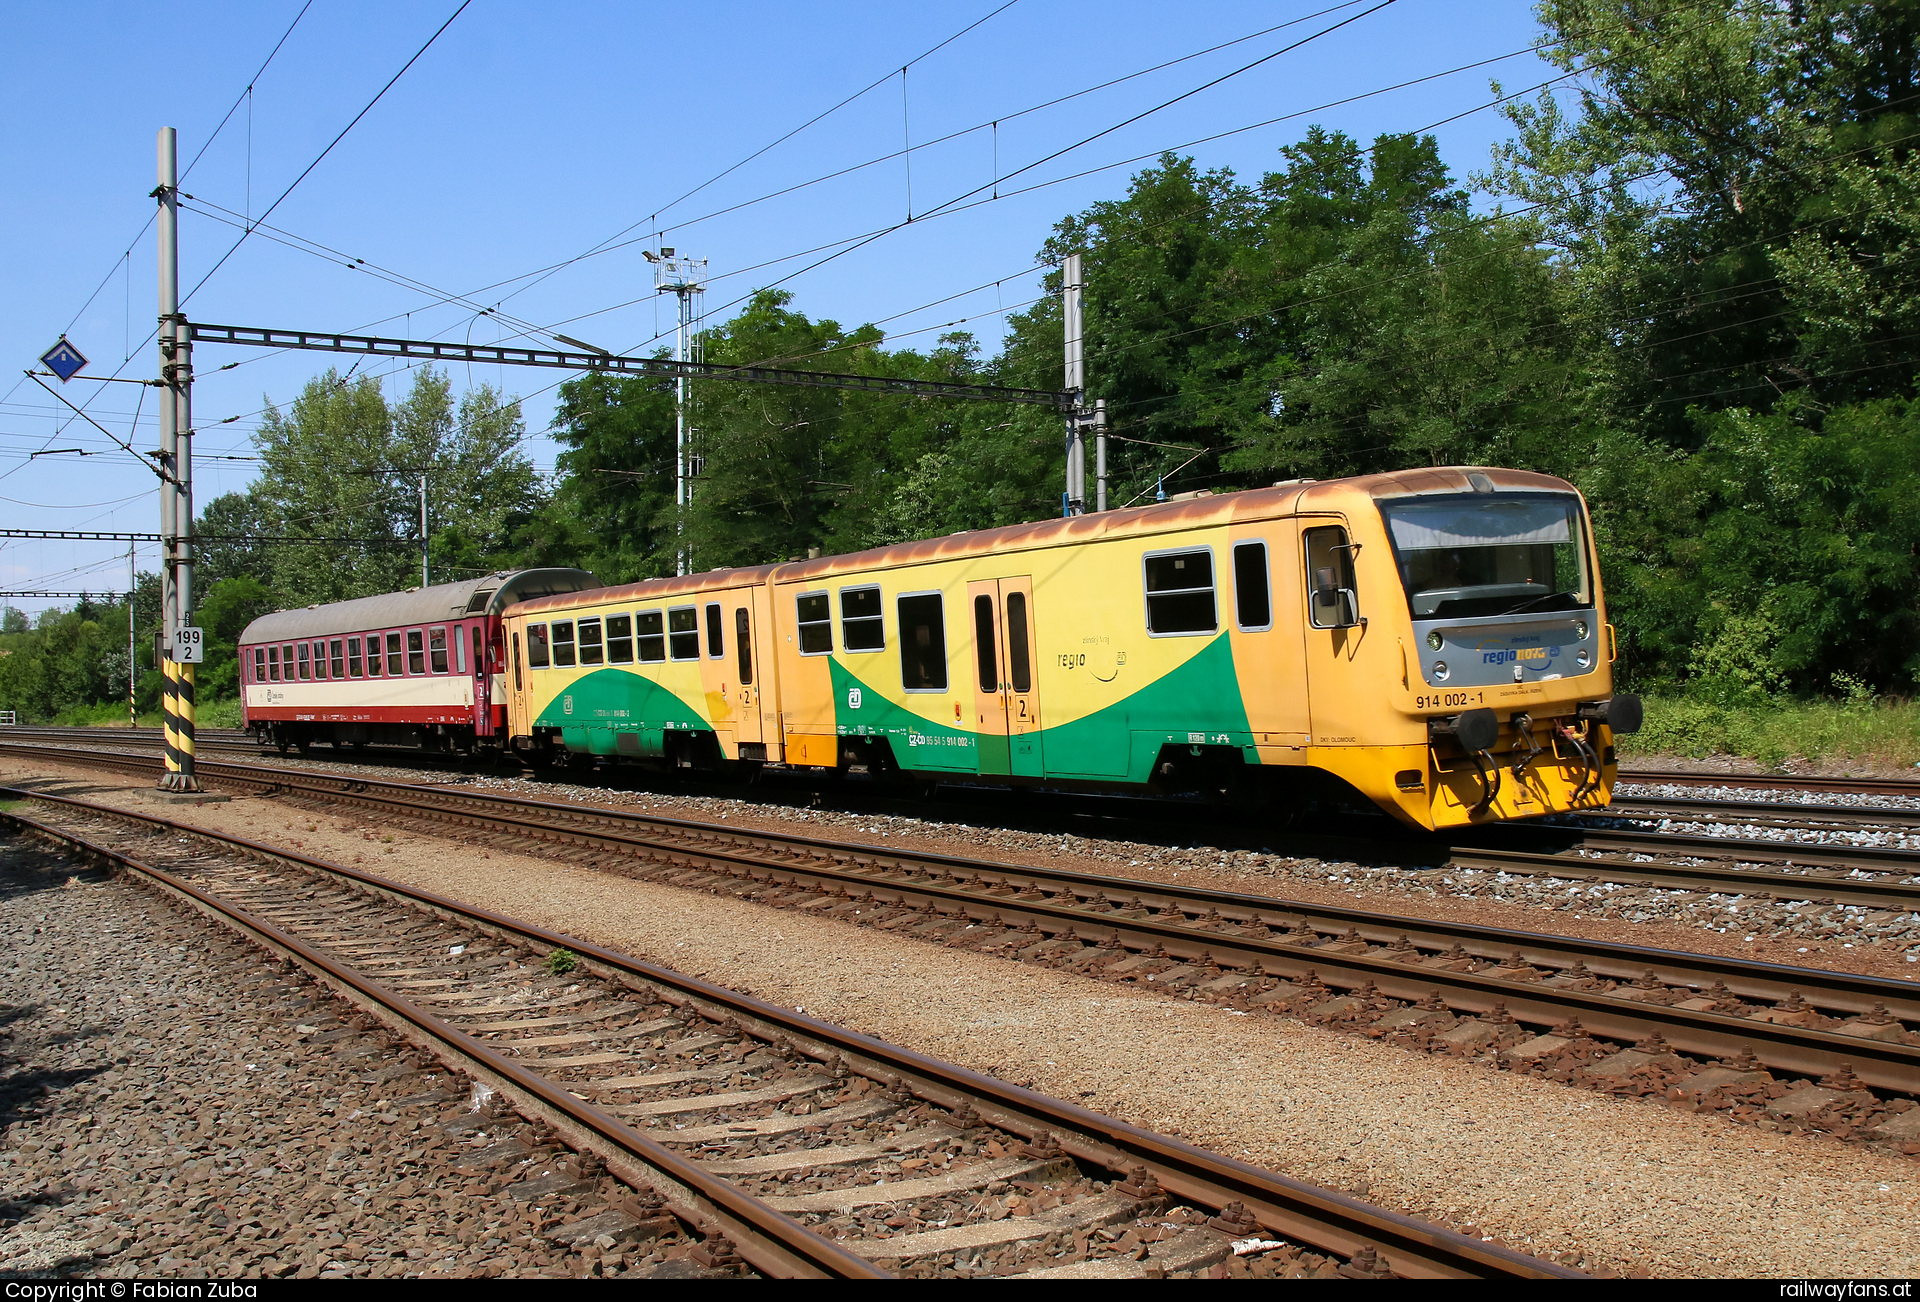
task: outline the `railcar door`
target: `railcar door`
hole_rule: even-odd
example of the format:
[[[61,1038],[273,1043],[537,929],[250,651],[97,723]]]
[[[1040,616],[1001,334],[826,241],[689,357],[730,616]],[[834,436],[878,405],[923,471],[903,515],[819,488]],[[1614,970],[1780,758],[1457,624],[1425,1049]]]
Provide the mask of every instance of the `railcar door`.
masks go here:
[[[765,734],[760,705],[761,680],[767,668],[761,655],[756,635],[761,625],[752,608],[753,588],[731,594],[727,604],[730,609],[733,662],[729,667],[734,685],[732,692],[737,741],[743,745],[764,747]]]
[[[1303,582],[1307,616],[1305,634],[1309,683],[1311,744],[1316,747],[1361,745],[1378,736],[1380,715],[1389,687],[1402,677],[1398,659],[1389,664],[1387,653],[1397,650],[1393,637],[1368,633],[1367,607],[1379,608],[1398,595],[1382,581],[1374,557],[1359,561],[1361,547],[1337,518],[1310,523],[1302,532]],[[1375,583],[1364,583],[1371,570]]]
[[[1031,579],[1027,576],[975,581],[969,583],[969,603],[974,639],[974,676],[979,773],[1042,776],[1042,762]]]

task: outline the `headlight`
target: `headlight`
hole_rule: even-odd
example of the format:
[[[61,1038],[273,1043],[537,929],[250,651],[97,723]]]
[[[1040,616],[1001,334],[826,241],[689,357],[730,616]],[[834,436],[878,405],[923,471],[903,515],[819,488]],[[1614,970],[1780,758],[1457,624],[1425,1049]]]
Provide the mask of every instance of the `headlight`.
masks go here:
[[[1447,679],[1450,672],[1447,665],[1444,661],[1434,661],[1431,672],[1433,678],[1438,681],[1443,681]]]
[[[1578,667],[1582,669],[1586,669],[1590,666],[1592,658],[1590,651],[1583,647],[1576,652],[1575,661]]]
[[[1429,632],[1426,639],[1427,644],[1430,649],[1437,652],[1443,647],[1444,640],[1441,634],[1437,630]]]
[[[1589,634],[1589,626],[1585,620],[1576,620],[1574,627],[1576,634],[1576,639],[1582,641],[1586,640]]]

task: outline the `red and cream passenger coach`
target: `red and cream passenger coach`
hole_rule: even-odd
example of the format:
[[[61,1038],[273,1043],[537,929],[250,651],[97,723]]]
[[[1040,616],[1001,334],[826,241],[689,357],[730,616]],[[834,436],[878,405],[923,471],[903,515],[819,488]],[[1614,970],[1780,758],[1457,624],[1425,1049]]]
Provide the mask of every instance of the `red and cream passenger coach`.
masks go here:
[[[457,750],[502,743],[506,728],[506,705],[501,676],[500,613],[513,602],[599,587],[593,574],[571,568],[492,573],[482,578],[269,614],[253,621],[239,638],[245,728],[285,750],[319,741]]]

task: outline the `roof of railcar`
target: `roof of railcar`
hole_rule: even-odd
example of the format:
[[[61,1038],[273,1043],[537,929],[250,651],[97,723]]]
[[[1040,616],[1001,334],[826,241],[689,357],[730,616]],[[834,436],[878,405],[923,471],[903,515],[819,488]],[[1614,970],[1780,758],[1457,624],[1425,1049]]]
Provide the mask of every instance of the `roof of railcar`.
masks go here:
[[[554,568],[517,571],[500,570],[479,578],[272,613],[253,620],[241,634],[240,643],[271,642],[384,629],[464,617],[475,594],[491,589],[496,599],[488,602],[489,610],[502,607],[498,598],[503,592],[510,601],[517,592],[549,593],[595,587],[599,580],[589,571]]]
[[[1488,467],[1436,467],[1321,481],[1302,480],[1254,489],[955,534],[807,560],[643,581],[615,588],[552,596],[512,606],[511,613],[525,615],[609,602],[648,601],[758,583],[771,574],[779,583],[802,582],[840,575],[1121,536],[1144,535],[1340,509],[1357,493],[1376,498],[1475,492],[1479,487],[1469,476],[1481,477],[1495,491],[1573,491],[1568,481],[1538,473]]]

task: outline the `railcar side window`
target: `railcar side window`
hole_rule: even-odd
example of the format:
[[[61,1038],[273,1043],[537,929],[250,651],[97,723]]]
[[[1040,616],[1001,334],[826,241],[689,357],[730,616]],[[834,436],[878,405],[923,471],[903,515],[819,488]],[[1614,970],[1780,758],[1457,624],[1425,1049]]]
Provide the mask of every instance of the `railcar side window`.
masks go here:
[[[1027,594],[1015,591],[1005,597],[1006,635],[1008,643],[1009,677],[1013,691],[1021,694],[1032,689],[1031,660],[1029,651]]]
[[[634,661],[634,649],[632,635],[632,616],[628,614],[606,616],[605,629],[607,660],[609,664],[628,664]]]
[[[552,621],[550,628],[552,666],[557,667],[573,667],[575,663],[574,628],[572,620]]]
[[[801,655],[829,654],[833,648],[831,618],[828,594],[824,592],[802,594],[796,598],[796,612]]]
[[[667,613],[670,655],[674,661],[698,660],[700,653],[700,641],[697,610],[694,606],[670,608]]]
[[[840,592],[843,646],[848,651],[877,651],[883,649],[885,642],[880,588],[876,587],[842,588]]]
[[[344,642],[339,639],[334,639],[329,642],[331,669],[331,678],[340,679],[347,677],[344,655]]]
[[[400,632],[390,632],[385,634],[386,661],[386,672],[389,677],[402,675],[404,670],[404,659],[402,647],[402,638]]]
[[[974,598],[975,639],[979,690],[985,693],[997,692],[999,688],[999,666],[995,635],[994,601],[990,595],[982,594]]]
[[[423,675],[427,672],[422,629],[413,629],[406,632],[408,655],[408,674],[413,675]]]
[[[346,644],[349,675],[354,679],[363,678],[363,671],[361,655],[361,640],[357,637],[347,639]]]
[[[1233,551],[1237,624],[1241,631],[1257,631],[1271,628],[1272,621],[1267,552],[1265,541],[1250,541],[1236,544]]]
[[[724,631],[721,607],[719,603],[708,603],[705,608],[705,617],[707,640],[707,655],[713,659],[724,658]]]
[[[742,685],[751,685],[753,678],[750,613],[746,608],[742,607],[735,610],[735,635],[737,651],[739,680]]]
[[[657,610],[639,612],[637,616],[638,625],[639,661],[648,663],[663,662],[666,658],[666,644],[663,614]]]
[[[583,666],[600,665],[604,660],[604,649],[602,643],[602,621],[598,618],[586,618],[578,621],[577,631],[579,663]]]
[[[435,674],[444,674],[448,672],[449,663],[446,642],[446,629],[442,627],[433,627],[428,630],[428,642],[431,670]]]
[[[1344,527],[1308,529],[1304,535],[1311,625],[1318,628],[1348,627],[1357,622],[1357,613],[1352,608],[1352,595],[1356,590],[1352,561],[1353,551]]]
[[[1144,565],[1148,632],[1153,635],[1212,633],[1218,628],[1211,549],[1196,550],[1146,555]]]
[[[253,651],[253,682],[258,683],[268,681],[267,674],[266,649],[257,647]]]
[[[311,676],[310,665],[309,644],[302,642],[297,646],[298,664],[298,676],[300,681],[308,681]]]
[[[527,660],[529,669],[547,668],[549,664],[548,641],[548,632],[545,624],[529,624],[527,628]]]
[[[900,596],[896,603],[898,622],[903,688],[908,691],[946,691],[948,683],[942,599],[939,593]]]

